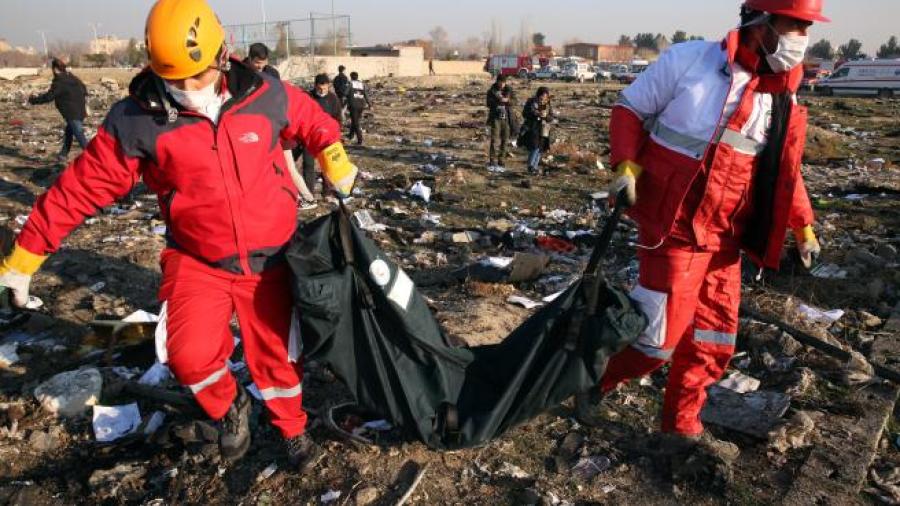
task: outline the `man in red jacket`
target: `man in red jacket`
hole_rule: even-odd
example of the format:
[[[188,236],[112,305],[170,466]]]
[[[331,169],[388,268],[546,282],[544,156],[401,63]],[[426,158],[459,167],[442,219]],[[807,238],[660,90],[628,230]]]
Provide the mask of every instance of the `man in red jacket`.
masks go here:
[[[302,369],[289,342],[292,317],[290,275],[282,254],[296,227],[296,191],[285,166],[281,141],[301,142],[319,156],[323,171],[339,192],[350,193],[356,172],[340,145],[340,126],[304,92],[228,57],[224,43],[225,33],[216,16],[204,0],[159,0],[148,15],[146,33],[150,65],[130,83],[130,96],[114,105],[88,148],[37,201],[11,255],[0,264],[0,285],[11,288],[15,305],[22,306],[27,299],[31,276],[69,233],[87,217],[125,195],[140,178],[159,196],[160,211],[168,226],[167,247],[161,254],[163,319],[158,330],[158,352],[180,383],[188,387],[211,419],[222,420],[220,446],[225,460],[238,460],[249,448],[249,398],[226,366],[234,346],[230,325],[233,313],[238,315],[246,362],[274,424],[283,435],[289,460],[303,468],[314,462],[321,450],[304,432],[307,418],[302,408]]]
[[[628,211],[639,225],[640,280],[632,295],[648,316],[651,324],[636,344],[612,358],[598,390],[576,396],[576,417],[589,426],[600,421],[602,395],[626,380],[647,374],[671,361],[662,414],[662,431],[675,448],[691,448],[699,442],[722,448],[721,443],[704,436],[699,414],[706,399],[706,388],[720,379],[734,353],[741,291],[741,250],[761,266],[777,269],[787,229],[794,229],[799,250],[806,263],[821,250],[812,229],[814,217],[800,171],[808,112],[796,102],[795,94],[803,74],[802,63],[808,42],[807,31],[814,21],[829,21],[822,14],[822,0],[747,0],[742,8],[740,29],[730,33],[723,42],[691,42],[674,45],[623,94],[611,117],[611,159],[618,172],[610,193],[624,192],[633,207]]]

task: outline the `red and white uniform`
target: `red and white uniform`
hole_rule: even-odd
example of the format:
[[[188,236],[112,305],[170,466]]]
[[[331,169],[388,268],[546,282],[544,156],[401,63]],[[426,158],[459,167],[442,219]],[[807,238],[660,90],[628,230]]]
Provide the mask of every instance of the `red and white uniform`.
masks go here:
[[[706,399],[706,387],[720,379],[735,349],[740,299],[741,249],[759,264],[777,269],[787,229],[813,224],[813,214],[799,169],[805,142],[807,109],[791,101],[785,142],[777,177],[772,179],[773,204],[766,211],[754,200],[758,157],[767,146],[774,94],[794,94],[802,74],[801,67],[785,74],[761,76],[749,70],[757,68],[758,57],[740,47],[736,30],[721,43],[699,41],[674,45],[624,92],[611,117],[611,166],[630,160],[644,168],[637,181],[637,204],[628,211],[639,225],[640,280],[632,294],[652,322],[636,344],[611,359],[600,388],[606,392],[627,379],[646,374],[672,360],[663,410],[663,431],[694,435],[703,431],[698,415]]]
[[[158,195],[162,215],[166,222],[168,247],[161,255],[163,278],[160,294],[166,316],[159,333],[167,338],[163,348],[175,377],[193,392],[201,406],[215,420],[224,416],[236,395],[235,381],[225,364],[234,347],[229,325],[233,314],[238,316],[247,364],[276,425],[287,438],[303,433],[306,417],[302,409],[302,370],[289,362],[288,341],[292,312],[290,277],[282,254],[296,227],[296,190],[285,165],[281,142],[301,142],[314,154],[340,140],[340,126],[303,91],[233,61],[224,79],[232,99],[224,103],[217,122],[201,114],[182,109],[168,97],[173,115],[167,114],[162,94],[163,84],[148,70],[137,76],[130,86],[131,96],[115,104],[85,152],[63,172],[51,189],[39,198],[17,241],[20,247],[42,256],[56,251],[65,236],[96,211],[125,195],[140,178]]]

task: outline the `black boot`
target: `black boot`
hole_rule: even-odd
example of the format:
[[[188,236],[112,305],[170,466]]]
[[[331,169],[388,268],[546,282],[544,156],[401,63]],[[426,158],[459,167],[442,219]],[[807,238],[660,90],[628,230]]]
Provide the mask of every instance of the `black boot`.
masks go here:
[[[242,386],[238,385],[236,398],[221,422],[220,447],[220,454],[225,461],[232,462],[241,459],[249,448],[251,439],[249,425],[249,416],[251,407],[250,400]]]
[[[313,468],[319,461],[324,454],[324,449],[320,446],[307,435],[305,434],[284,440],[285,448],[290,464],[301,473],[305,472]]]
[[[581,424],[588,427],[598,427],[605,419],[602,410],[602,406],[604,394],[600,392],[599,386],[575,395],[575,419]]]

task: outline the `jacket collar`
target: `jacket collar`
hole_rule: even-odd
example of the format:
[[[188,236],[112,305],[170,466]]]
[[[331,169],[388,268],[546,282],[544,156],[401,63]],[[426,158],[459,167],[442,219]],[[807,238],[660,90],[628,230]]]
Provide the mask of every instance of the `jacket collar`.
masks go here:
[[[130,96],[146,109],[155,112],[166,112],[166,102],[177,109],[182,110],[181,106],[177,104],[169,94],[165,93],[162,79],[152,72],[148,66],[131,81],[129,88]],[[229,70],[225,72],[224,78],[225,84],[234,101],[239,102],[245,99],[264,84],[263,78],[248,65],[235,58],[231,58]]]

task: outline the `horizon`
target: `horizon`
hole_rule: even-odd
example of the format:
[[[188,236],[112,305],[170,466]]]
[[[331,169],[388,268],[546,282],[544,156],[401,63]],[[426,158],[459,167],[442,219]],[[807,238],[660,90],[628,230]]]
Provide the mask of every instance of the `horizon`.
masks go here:
[[[739,2],[718,2],[710,7],[708,0],[683,0],[676,10],[662,0],[647,0],[638,7],[632,4],[575,0],[555,5],[551,17],[544,13],[548,8],[537,0],[501,1],[488,6],[469,0],[424,7],[400,0],[385,0],[376,5],[358,0],[334,1],[335,12],[339,15],[349,15],[354,46],[362,46],[416,39],[429,39],[428,32],[439,25],[445,29],[451,42],[457,43],[472,37],[483,37],[495,21],[499,25],[503,44],[523,30],[543,33],[554,48],[576,39],[582,42],[616,44],[621,34],[631,36],[643,32],[660,33],[670,39],[677,29],[712,40],[718,39],[736,25]],[[90,42],[95,27],[99,37],[110,35],[123,39],[142,38],[143,22],[153,0],[139,0],[127,3],[104,0],[83,0],[77,3],[61,0],[11,0],[4,5],[4,11],[18,14],[0,16],[0,37],[12,45],[44,49],[39,31],[45,31],[48,45],[58,42]],[[850,0],[826,0],[825,12],[834,21],[829,24],[815,24],[810,33],[811,44],[823,39],[829,40],[835,49],[852,38],[861,40],[865,54],[873,55],[893,35],[900,35],[896,20],[900,15],[900,3],[895,0],[866,0],[866,8]],[[308,8],[299,8],[290,0],[261,0],[257,2],[238,2],[231,0],[210,0],[224,25],[260,23],[264,16],[269,23],[294,19],[304,19],[309,15]],[[317,13],[331,12],[332,2],[325,2],[311,7]],[[419,23],[408,22],[410,8],[417,8]],[[609,24],[596,21],[610,18],[615,21]],[[660,12],[666,15],[648,16],[647,12]],[[480,14],[476,23],[472,23],[473,14]],[[51,20],[45,12],[57,12]],[[513,14],[507,12],[511,5],[516,8]],[[23,24],[22,20],[40,20]]]

